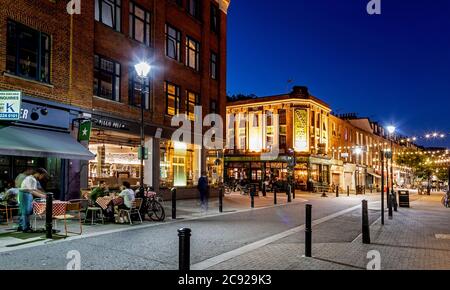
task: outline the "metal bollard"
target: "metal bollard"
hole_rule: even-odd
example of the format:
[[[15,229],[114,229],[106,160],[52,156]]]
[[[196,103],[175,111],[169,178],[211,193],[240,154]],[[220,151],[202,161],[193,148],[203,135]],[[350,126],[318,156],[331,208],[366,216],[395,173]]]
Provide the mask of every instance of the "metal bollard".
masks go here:
[[[295,192],[296,190],[295,183],[293,187],[292,185],[292,190],[293,188],[292,192],[292,196],[295,201],[296,196],[295,198]]]
[[[176,188],[172,188],[171,190],[172,196],[172,219],[176,220]]]
[[[288,203],[291,203],[292,201],[291,194],[292,188],[291,190],[291,185],[288,185],[287,192],[288,190],[287,195],[288,195],[287,198]]]
[[[266,185],[265,182],[263,182],[262,187],[262,191],[263,197],[266,197],[267,195],[266,189]]]
[[[336,186],[336,197],[339,197],[339,186]]]
[[[368,209],[368,205],[367,200],[363,200],[362,203],[362,235],[363,243],[366,244],[370,244],[370,231],[369,224]]]
[[[273,189],[274,195],[274,205],[277,205],[277,189],[275,188]]]
[[[308,257],[312,257],[312,205],[308,204],[306,206],[306,212],[305,231],[305,256]]]
[[[191,229],[187,228],[183,228],[178,230],[179,242],[179,270],[182,271],[189,271],[190,269],[190,245]]]
[[[393,218],[393,213],[392,198],[391,194],[388,189],[387,197],[388,195],[388,216],[391,221]]]
[[[349,198],[350,194],[350,186],[347,186],[347,195]]]
[[[224,188],[222,185],[219,190],[219,212],[222,213],[223,211],[223,200]]]
[[[256,188],[254,187],[252,187],[250,191],[251,203],[251,208],[254,208],[254,197],[256,193]]]
[[[53,194],[51,193],[47,193],[46,196],[46,238],[48,239],[52,239],[53,230],[52,226],[53,216]]]
[[[395,192],[394,190],[392,195],[393,203],[393,207],[395,212],[399,212],[398,211],[397,196]]]

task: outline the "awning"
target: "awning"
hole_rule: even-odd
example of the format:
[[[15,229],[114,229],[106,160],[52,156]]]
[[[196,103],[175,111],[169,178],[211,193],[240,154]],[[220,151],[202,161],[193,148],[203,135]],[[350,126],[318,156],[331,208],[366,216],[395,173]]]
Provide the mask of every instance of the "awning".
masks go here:
[[[35,157],[46,158],[51,157],[64,159],[81,160],[91,160],[95,158],[95,155],[75,140],[70,134],[66,133],[43,130],[14,126],[0,127],[0,155]]]
[[[381,179],[381,176],[377,174],[369,172],[366,172],[370,175],[371,175],[376,178]]]

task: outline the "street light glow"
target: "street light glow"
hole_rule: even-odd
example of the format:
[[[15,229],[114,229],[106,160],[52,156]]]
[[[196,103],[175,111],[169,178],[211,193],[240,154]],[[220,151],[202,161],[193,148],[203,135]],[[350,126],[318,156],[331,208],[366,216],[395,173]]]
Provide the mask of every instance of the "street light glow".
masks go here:
[[[356,147],[354,150],[354,152],[357,156],[358,155],[362,154],[362,149],[360,147]]]
[[[135,65],[135,69],[137,74],[140,78],[146,78],[151,69],[150,65],[146,62],[141,62]]]
[[[395,132],[396,128],[395,126],[391,125],[387,127],[388,132],[391,134],[393,134]]]

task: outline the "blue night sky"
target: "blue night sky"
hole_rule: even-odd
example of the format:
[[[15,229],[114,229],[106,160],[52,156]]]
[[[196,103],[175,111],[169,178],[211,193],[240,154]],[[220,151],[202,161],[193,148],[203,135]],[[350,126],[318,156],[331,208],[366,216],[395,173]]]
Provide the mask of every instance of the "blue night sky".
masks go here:
[[[311,93],[329,103],[337,113],[357,112],[361,116],[369,117],[383,124],[394,122],[402,134],[422,136],[434,130],[444,133],[450,133],[450,0],[382,0],[382,14],[370,16],[366,11],[367,0],[232,0],[228,20],[228,94],[242,93],[263,96],[286,93],[293,86],[286,81],[292,79],[294,84],[308,86]],[[426,146],[450,146],[450,135],[443,141],[418,142]]]

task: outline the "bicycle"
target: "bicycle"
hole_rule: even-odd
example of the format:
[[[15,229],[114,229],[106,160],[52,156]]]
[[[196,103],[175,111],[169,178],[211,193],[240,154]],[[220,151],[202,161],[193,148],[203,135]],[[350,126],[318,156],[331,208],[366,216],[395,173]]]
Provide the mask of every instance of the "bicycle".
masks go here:
[[[164,208],[161,203],[156,200],[158,199],[162,200],[162,197],[157,194],[154,192],[149,191],[145,191],[143,199],[143,203],[141,209],[142,213],[141,211],[142,216],[148,215],[147,216],[153,221],[157,221],[161,222],[165,220],[165,212]]]

